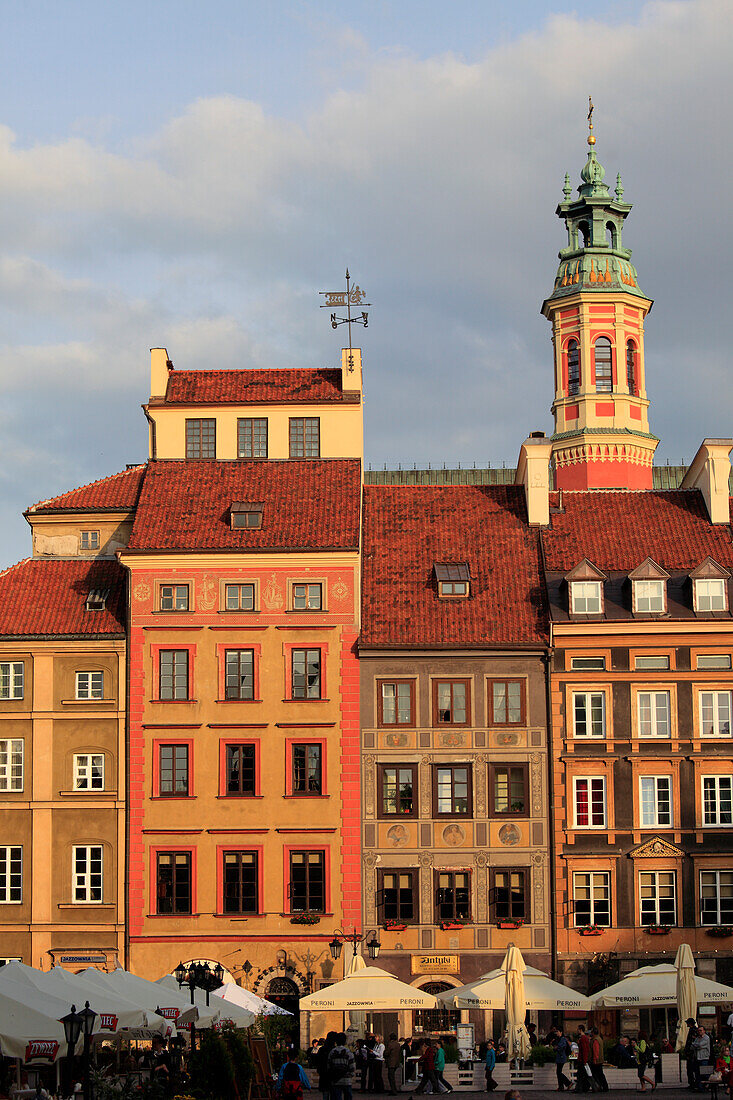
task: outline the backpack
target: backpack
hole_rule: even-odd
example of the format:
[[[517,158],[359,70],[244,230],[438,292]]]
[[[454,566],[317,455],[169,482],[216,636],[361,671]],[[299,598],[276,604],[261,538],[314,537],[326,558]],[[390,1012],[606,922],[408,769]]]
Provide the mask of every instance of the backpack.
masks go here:
[[[283,1072],[283,1079],[280,1094],[282,1100],[303,1100],[303,1091],[300,1079],[300,1074],[299,1067],[294,1063],[288,1062]]]
[[[334,1047],[331,1052],[328,1059],[328,1077],[331,1082],[336,1082],[341,1080],[350,1076],[350,1067],[351,1061],[348,1050],[344,1047]]]

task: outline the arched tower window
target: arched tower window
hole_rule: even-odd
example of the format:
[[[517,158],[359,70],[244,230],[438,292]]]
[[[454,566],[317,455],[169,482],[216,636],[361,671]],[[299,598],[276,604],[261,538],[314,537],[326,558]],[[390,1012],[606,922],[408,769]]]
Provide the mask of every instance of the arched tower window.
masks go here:
[[[612,368],[611,341],[606,337],[599,337],[595,343],[595,375],[596,393],[612,393]]]
[[[613,222],[608,222],[606,225],[606,236],[609,247],[615,250],[617,247],[617,229]]]
[[[574,339],[569,341],[567,348],[568,378],[568,395],[571,396],[577,394],[580,388],[580,374],[579,351],[578,342]]]
[[[578,230],[581,236],[581,247],[585,248],[590,246],[590,231],[588,222],[583,221],[578,224]]]
[[[626,346],[626,364],[628,389],[630,394],[636,394],[636,348],[633,340],[628,340]]]

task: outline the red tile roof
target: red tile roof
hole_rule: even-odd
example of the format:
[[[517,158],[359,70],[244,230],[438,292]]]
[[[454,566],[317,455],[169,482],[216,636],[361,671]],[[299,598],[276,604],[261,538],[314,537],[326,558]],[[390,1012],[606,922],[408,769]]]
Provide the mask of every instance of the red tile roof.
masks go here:
[[[145,464],[120,472],[75,489],[66,492],[54,498],[42,501],[28,508],[26,514],[32,514],[61,511],[79,511],[128,510],[135,507],[145,471]]]
[[[169,375],[165,400],[166,404],[223,404],[328,403],[358,400],[358,395],[342,393],[341,370],[328,368],[296,369],[277,369],[265,369],[173,371]]]
[[[0,573],[0,636],[97,636],[122,635],[125,631],[125,570],[115,561],[60,560],[54,559],[26,559]],[[98,611],[87,611],[85,606],[90,590],[110,590],[105,609]]]
[[[129,550],[235,550],[239,551],[355,549],[359,546],[360,464],[358,459],[249,461],[161,461],[150,463],[141,493],[129,545]],[[263,502],[263,521],[260,529],[231,529],[229,509],[234,501]]]
[[[492,646],[546,644],[548,638],[547,609],[540,567],[537,531],[528,527],[523,489],[508,486],[364,486],[362,645],[429,647]],[[470,568],[470,596],[466,599],[438,599],[434,562],[467,562]]]
[[[722,565],[733,568],[733,543],[729,526],[710,524],[702,494],[697,490],[682,490],[633,492],[592,490],[562,492],[562,512],[552,511],[560,502],[560,493],[551,493],[551,521],[549,528],[541,533],[547,571],[566,573],[585,556],[601,570],[629,572],[649,557],[666,570],[686,570],[698,564],[709,555]]]

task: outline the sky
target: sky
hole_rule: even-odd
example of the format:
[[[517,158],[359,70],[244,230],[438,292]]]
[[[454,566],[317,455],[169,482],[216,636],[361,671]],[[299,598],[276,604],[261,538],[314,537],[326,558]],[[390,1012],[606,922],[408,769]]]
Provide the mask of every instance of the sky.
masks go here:
[[[656,301],[645,328],[651,430],[661,437],[657,461],[689,462],[703,436],[733,436],[731,258],[733,251],[731,126],[733,7],[729,0],[600,0],[591,6],[544,0],[353,0],[348,5],[324,0],[126,0],[125,5],[86,0],[3,0],[0,46],[0,422],[5,460],[0,468],[0,566],[30,553],[30,532],[21,511],[34,502],[146,459],[147,433],[141,405],[149,396],[149,347],[165,346],[178,369],[338,365],[343,331],[332,332],[317,292],[342,287],[346,265],[371,302],[369,328],[357,334],[364,353],[366,461],[374,466],[515,464],[521,442],[532,429],[551,432],[552,356],[549,325],[539,311],[552,286],[565,231],[555,215],[566,170],[576,187],[585,158],[587,98],[593,94],[598,156],[612,184],[621,170],[626,200],[634,204],[625,232],[643,291]]]

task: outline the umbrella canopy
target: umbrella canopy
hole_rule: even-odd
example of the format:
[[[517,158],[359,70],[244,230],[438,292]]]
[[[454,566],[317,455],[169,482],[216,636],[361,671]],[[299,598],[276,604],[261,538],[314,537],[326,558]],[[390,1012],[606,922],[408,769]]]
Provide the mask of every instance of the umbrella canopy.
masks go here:
[[[677,970],[674,964],[665,964],[643,967],[629,974],[621,981],[591,996],[592,1007],[621,1007],[637,1005],[675,1005],[677,1001]],[[733,1003],[733,988],[721,984],[694,974],[695,992],[694,1004],[705,1003]]]
[[[502,967],[505,972],[505,1008],[507,1020],[507,1059],[524,1059],[530,1056],[531,1046],[524,1022],[527,1010],[527,1005],[525,997],[524,976],[526,965],[519,949],[512,945],[507,952]]]
[[[289,1011],[239,986],[233,981],[225,984],[216,991],[217,996],[229,1003],[245,1009],[258,1015],[280,1015],[293,1016]]]
[[[546,973],[526,965],[523,974],[525,1004],[532,1009],[554,1011],[562,1010],[573,1011],[589,1011],[591,1006],[589,998],[573,989],[552,980]],[[438,994],[438,1001],[460,1008],[506,1009],[506,958],[501,968],[491,971],[470,983]]]
[[[214,1013],[215,1022],[230,1021],[236,1028],[248,1028],[255,1022],[255,1012],[226,1000],[217,993],[211,993],[209,997],[209,1006],[206,1005],[206,995],[203,990],[196,988],[194,992],[194,1003],[199,1007],[200,1019],[205,1018],[205,1014]],[[153,984],[168,991],[180,991],[176,979],[171,975],[165,975]],[[211,1023],[203,1024],[198,1020],[196,1026],[211,1026]]]
[[[682,944],[678,949],[675,960],[676,978],[676,995],[678,1014],[678,1026],[675,1050],[678,1052],[684,1049],[689,1029],[686,1021],[690,1018],[695,1019],[697,1015],[697,995],[695,979],[694,959],[689,944]]]
[[[89,967],[80,974],[82,978],[104,990],[115,992],[136,1003],[148,1013],[155,1013],[160,1008],[160,1015],[177,1025],[183,1026],[193,1023],[200,1027],[198,1020],[199,1012],[197,1006],[190,1004],[190,999],[180,992],[164,991],[156,984],[120,968],[108,973]]]
[[[60,1006],[54,998],[48,998],[36,990],[26,989],[7,982],[0,990],[0,1052],[7,1058],[18,1058],[27,1063],[40,1064],[52,1064],[67,1054],[68,1048],[65,1039],[64,1028],[60,1020],[61,1016],[69,1012],[71,1005]],[[83,1041],[81,1037],[76,1048],[77,1054],[82,1050]],[[64,1006],[63,1014],[55,1015]]]
[[[366,1012],[435,1008],[437,1004],[436,998],[422,990],[404,983],[385,971],[375,967],[363,967],[348,975],[341,981],[300,999],[300,1007],[306,1011],[353,1010],[362,1010]]]

